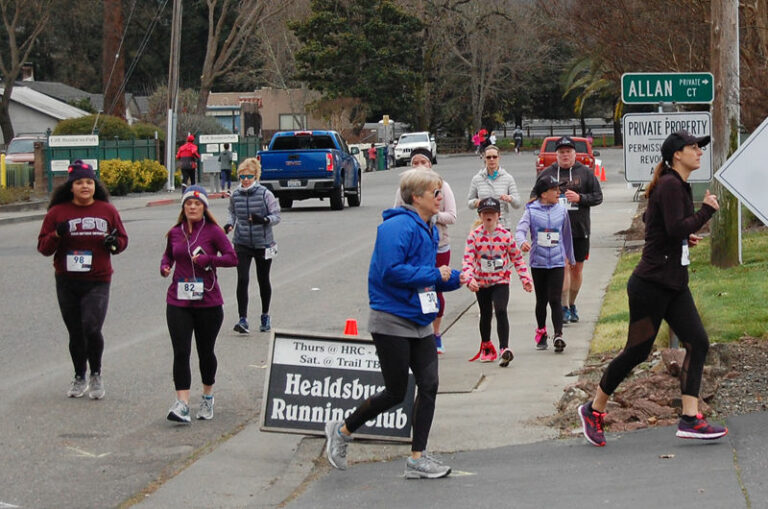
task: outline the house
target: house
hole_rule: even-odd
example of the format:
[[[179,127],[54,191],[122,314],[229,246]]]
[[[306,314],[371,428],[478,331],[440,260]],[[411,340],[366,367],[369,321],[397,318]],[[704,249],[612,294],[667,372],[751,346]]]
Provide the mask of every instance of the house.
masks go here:
[[[9,107],[10,117],[15,133],[44,133],[49,129],[53,130],[59,121],[71,118],[77,118],[88,115],[87,112],[27,87],[21,86],[14,86],[11,95],[11,101]],[[7,144],[11,140],[3,140],[0,131],[0,143]],[[0,87],[0,94],[4,93],[4,87]]]

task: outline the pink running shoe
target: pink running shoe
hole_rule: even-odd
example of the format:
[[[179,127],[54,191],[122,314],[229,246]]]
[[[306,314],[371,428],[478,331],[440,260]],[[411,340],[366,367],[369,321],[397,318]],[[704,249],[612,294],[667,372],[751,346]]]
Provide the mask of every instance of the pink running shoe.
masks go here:
[[[494,362],[497,358],[497,353],[493,343],[489,341],[490,342],[481,342],[480,349],[473,357],[468,360],[471,362],[479,359],[482,362]]]
[[[514,356],[513,352],[508,348],[503,348],[500,354],[499,367],[507,367],[512,360],[513,360]]]
[[[536,329],[535,334],[535,338],[536,348],[539,350],[547,350],[547,341],[548,337],[546,328],[542,328],[540,329]]]

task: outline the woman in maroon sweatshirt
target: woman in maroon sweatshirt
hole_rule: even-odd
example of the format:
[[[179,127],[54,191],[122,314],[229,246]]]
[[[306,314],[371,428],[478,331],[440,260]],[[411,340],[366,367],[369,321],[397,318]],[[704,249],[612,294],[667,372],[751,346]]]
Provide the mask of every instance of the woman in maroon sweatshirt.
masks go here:
[[[688,179],[691,173],[699,168],[703,149],[710,141],[710,136],[696,137],[684,130],[669,134],[661,148],[662,159],[657,166],[646,191],[648,202],[643,218],[645,223],[645,242],[640,261],[627,283],[630,321],[626,346],[605,370],[593,401],[580,406],[578,410],[586,440],[596,446],[605,446],[603,422],[608,398],[632,369],[647,358],[651,351],[662,320],[666,321],[680,340],[686,351],[680,376],[682,398],[682,413],[676,434],[679,438],[712,440],[727,435],[727,428],[707,422],[698,411],[698,399],[704,363],[709,347],[709,341],[688,286],[689,247],[695,247],[701,238],[696,234],[719,208],[717,197],[706,191],[701,208],[696,213]]]
[[[122,252],[127,246],[128,238],[117,209],[109,202],[109,193],[96,178],[93,168],[77,159],[69,168],[67,181],[53,191],[50,203],[38,237],[38,251],[46,256],[53,255],[58,303],[69,334],[69,348],[75,373],[68,393],[69,397],[82,397],[87,391],[90,399],[102,399],[105,393],[101,372],[104,341],[101,330],[107,311],[112,270],[111,255]],[[90,379],[84,378],[90,365]]]
[[[196,418],[208,420],[213,418],[213,388],[217,367],[217,361],[214,351],[215,342],[223,320],[223,301],[216,274],[216,267],[235,267],[238,262],[235,252],[225,233],[208,210],[208,199],[206,191],[201,186],[189,186],[182,197],[182,210],[176,224],[167,234],[167,246],[161,261],[160,272],[163,277],[168,277],[173,269],[173,277],[167,292],[166,318],[174,352],[173,375],[176,393],[176,399],[167,416],[168,420],[185,424],[190,423],[189,406],[191,381],[190,362],[192,336],[194,332],[203,387],[202,399]]]

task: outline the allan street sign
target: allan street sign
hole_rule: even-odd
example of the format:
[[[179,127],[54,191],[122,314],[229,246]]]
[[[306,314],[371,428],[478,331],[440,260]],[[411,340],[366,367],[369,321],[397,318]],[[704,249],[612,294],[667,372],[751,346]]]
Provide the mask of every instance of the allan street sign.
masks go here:
[[[714,98],[714,79],[712,73],[704,72],[693,72],[691,73],[626,73],[622,75],[622,101],[626,104],[655,104],[664,102],[671,103],[711,103]]]

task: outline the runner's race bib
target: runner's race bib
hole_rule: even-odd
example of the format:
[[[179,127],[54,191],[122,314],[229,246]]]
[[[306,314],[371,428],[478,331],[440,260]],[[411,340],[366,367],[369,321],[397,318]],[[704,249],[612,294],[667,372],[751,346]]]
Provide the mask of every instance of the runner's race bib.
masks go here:
[[[561,194],[558,199],[559,203],[563,205],[566,209],[567,210],[571,211],[578,210],[578,204],[574,202],[568,202],[567,197],[566,199],[565,194]]]
[[[188,278],[177,281],[177,300],[186,300],[190,301],[197,300],[202,300],[204,291],[203,279],[199,278]]]
[[[686,266],[690,265],[689,250],[688,241],[684,240],[682,245],[681,266]]]
[[[436,291],[434,285],[426,288],[419,290],[419,298],[423,315],[424,314],[435,313],[439,312],[439,305]]]
[[[92,251],[88,250],[82,251],[69,251],[66,256],[66,267],[68,272],[90,272],[92,265],[92,257],[93,259]]]
[[[495,272],[503,270],[505,265],[503,260],[500,258],[486,259],[488,258],[480,258],[480,267],[482,271],[487,273],[491,272]]]
[[[265,248],[264,259],[267,260],[272,259],[277,257],[278,253],[278,246],[276,242],[269,247]]]
[[[548,248],[558,246],[560,242],[560,235],[559,231],[555,230],[542,229],[537,232],[537,245]]]

